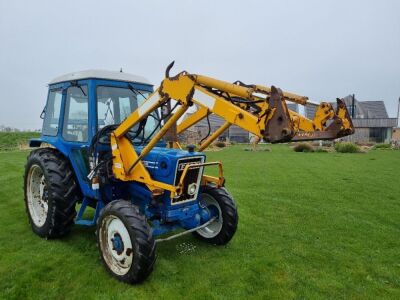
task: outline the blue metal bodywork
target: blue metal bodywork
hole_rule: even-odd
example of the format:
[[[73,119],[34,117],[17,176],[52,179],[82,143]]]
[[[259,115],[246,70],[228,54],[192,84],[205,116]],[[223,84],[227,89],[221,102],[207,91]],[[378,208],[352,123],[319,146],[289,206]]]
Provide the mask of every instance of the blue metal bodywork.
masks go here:
[[[39,138],[30,140],[31,147],[37,147],[44,143],[52,145],[70,161],[83,195],[82,204],[75,223],[82,225],[95,225],[100,212],[107,203],[113,200],[120,199],[131,200],[151,222],[153,229],[153,235],[160,235],[179,228],[192,229],[208,221],[210,217],[208,211],[200,206],[199,197],[201,190],[198,191],[197,198],[188,202],[172,204],[169,192],[155,198],[145,185],[137,182],[124,182],[113,179],[106,184],[101,185],[100,189],[92,189],[91,184],[87,177],[90,170],[88,170],[87,157],[85,157],[91,141],[98,129],[97,119],[97,102],[96,87],[101,86],[106,86],[126,88],[130,85],[139,90],[152,92],[154,88],[150,85],[109,80],[91,79],[85,79],[73,83],[82,86],[87,86],[89,105],[88,117],[89,123],[88,137],[87,142],[73,142],[65,140],[62,135],[66,97],[66,89],[72,85],[71,81],[50,85],[49,91],[62,89],[63,93],[61,105],[61,113],[59,121],[57,135],[53,136],[43,135]],[[206,156],[202,153],[166,148],[165,143],[160,142],[148,155],[144,157],[143,162],[153,179],[170,184],[174,184],[179,159],[198,157],[204,162]],[[95,213],[92,220],[83,219],[84,212],[89,205],[95,208]],[[142,147],[135,147],[136,152],[140,153]]]

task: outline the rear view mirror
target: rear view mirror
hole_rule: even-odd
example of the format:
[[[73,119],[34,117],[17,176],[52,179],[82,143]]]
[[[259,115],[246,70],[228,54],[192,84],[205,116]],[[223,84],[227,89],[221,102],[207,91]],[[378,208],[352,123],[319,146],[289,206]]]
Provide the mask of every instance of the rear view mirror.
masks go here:
[[[46,106],[45,106],[42,111],[40,115],[40,119],[44,119],[45,116]]]

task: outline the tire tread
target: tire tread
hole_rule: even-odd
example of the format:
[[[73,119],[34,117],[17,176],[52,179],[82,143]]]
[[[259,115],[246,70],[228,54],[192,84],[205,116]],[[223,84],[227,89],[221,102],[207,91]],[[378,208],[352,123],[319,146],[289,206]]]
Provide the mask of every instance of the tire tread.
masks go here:
[[[225,245],[231,240],[235,233],[237,229],[238,221],[239,217],[238,217],[236,204],[233,198],[224,187],[219,188],[213,185],[208,185],[204,187],[202,193],[206,193],[213,197],[219,204],[222,212],[223,218],[223,223],[222,228],[219,234],[212,238],[206,238],[200,235],[196,232],[193,233],[195,237],[213,244],[220,245]]]
[[[24,191],[26,207],[30,222],[35,232],[39,235],[46,238],[57,238],[66,235],[72,228],[76,214],[75,206],[77,201],[81,198],[81,192],[76,182],[75,175],[69,162],[60,152],[52,148],[41,148],[31,152],[27,159],[27,165],[25,166],[24,187]],[[36,228],[30,217],[27,202],[26,187],[27,189],[27,177],[30,166],[35,163],[41,166],[45,175],[49,194],[49,200],[53,203],[49,206],[48,219],[42,228]]]
[[[114,200],[105,206],[98,220],[96,233],[98,246],[102,260],[108,272],[119,280],[128,283],[139,283],[146,279],[152,272],[156,258],[156,244],[152,234],[151,228],[147,221],[146,217],[140,213],[139,209],[130,202],[123,200]],[[137,251],[134,255],[133,263],[128,273],[122,276],[116,274],[111,271],[104,260],[100,245],[99,232],[103,218],[110,214],[115,215],[121,219],[127,228],[131,236],[133,247]]]

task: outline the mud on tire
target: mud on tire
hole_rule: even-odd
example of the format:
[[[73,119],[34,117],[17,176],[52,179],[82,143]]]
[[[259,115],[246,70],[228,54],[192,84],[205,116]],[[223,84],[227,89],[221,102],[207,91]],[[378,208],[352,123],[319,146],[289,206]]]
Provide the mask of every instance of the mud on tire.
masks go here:
[[[128,283],[138,283],[146,279],[152,272],[156,258],[156,244],[151,232],[151,228],[147,221],[146,217],[140,213],[139,209],[130,202],[123,200],[114,200],[105,206],[97,222],[97,228],[96,233],[98,246],[101,258],[106,269],[110,274],[119,280]],[[114,244],[114,238],[120,238],[122,242]]]

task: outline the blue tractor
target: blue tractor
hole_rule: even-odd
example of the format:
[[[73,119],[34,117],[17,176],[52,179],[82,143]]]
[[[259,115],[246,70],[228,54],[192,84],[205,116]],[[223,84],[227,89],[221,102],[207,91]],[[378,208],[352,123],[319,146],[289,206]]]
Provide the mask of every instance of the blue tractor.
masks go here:
[[[26,167],[24,183],[26,208],[33,231],[43,238],[58,238],[68,233],[74,224],[96,226],[98,248],[106,269],[119,280],[130,283],[140,282],[150,274],[154,266],[156,243],[174,238],[189,233],[202,240],[217,245],[227,244],[236,233],[238,217],[235,201],[224,187],[225,180],[220,162],[207,162],[202,151],[228,129],[231,125],[235,125],[253,134],[258,138],[273,143],[295,141],[333,139],[352,134],[354,129],[345,104],[338,98],[336,112],[330,103],[323,102],[318,105],[314,119],[310,120],[287,108],[286,100],[304,105],[308,103],[308,98],[285,92],[273,86],[248,85],[238,81],[233,84],[205,76],[193,74],[184,71],[174,76],[168,76],[172,64],[167,68],[165,78],[156,90],[145,78],[121,72],[95,71],[85,71],[64,75],[50,82],[47,103],[42,113],[43,125],[41,138],[30,140],[30,147],[38,147],[29,155]],[[194,146],[182,147],[176,137],[204,118],[208,120],[211,113],[226,121],[219,128],[209,129],[196,150]],[[219,166],[219,177],[204,175],[204,169],[209,166]],[[84,218],[84,212],[89,207],[94,208],[94,217],[88,220]],[[189,114],[184,115],[190,107],[197,108]],[[159,237],[169,233],[169,237]]]
[[[109,135],[145,101],[153,91],[153,86],[144,78],[126,73],[92,70],[63,75],[50,82],[47,103],[42,113],[43,125],[41,138],[30,140],[30,147],[38,147],[31,152],[27,160],[24,181],[26,211],[33,231],[43,238],[58,238],[67,234],[74,224],[93,226],[97,224],[97,239],[101,257],[107,270],[122,282],[135,283],[144,280],[152,271],[156,258],[156,237],[182,228],[184,233],[191,232],[199,239],[220,245],[228,243],[236,231],[238,218],[235,202],[227,191],[221,186],[211,185],[201,186],[203,167],[187,170],[184,183],[186,191],[178,197],[171,198],[168,192],[149,190],[144,183],[135,181],[122,181],[115,178],[112,168],[112,154]],[[165,140],[159,140],[155,146],[141,161],[153,179],[172,185],[178,183],[186,165],[205,162],[205,155],[188,146],[187,150],[168,148]],[[139,154],[162,126],[161,109],[155,109],[148,117],[124,134]],[[95,209],[94,218],[86,221],[82,216],[88,206]]]

